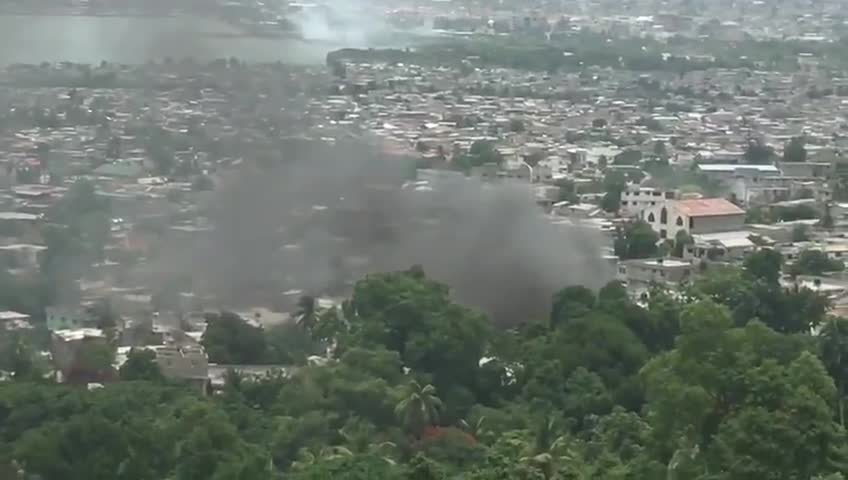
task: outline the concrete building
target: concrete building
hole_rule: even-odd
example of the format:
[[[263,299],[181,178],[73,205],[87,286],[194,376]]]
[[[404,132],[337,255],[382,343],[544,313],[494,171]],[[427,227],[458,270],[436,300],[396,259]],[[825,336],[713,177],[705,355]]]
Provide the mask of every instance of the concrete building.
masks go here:
[[[678,198],[679,192],[672,190],[669,191],[635,185],[630,185],[621,193],[621,199],[620,214],[624,217],[631,217],[638,216],[642,210],[666,202],[664,201]]]
[[[752,180],[767,177],[780,175],[780,171],[776,166],[769,164],[700,164],[697,169],[711,179],[724,182],[736,178],[744,177]]]
[[[689,235],[724,232],[743,229],[746,212],[727,200],[719,198],[708,199],[672,200],[645,209],[640,213],[640,218],[649,224],[657,233],[661,239],[674,239],[679,231],[686,231]]]
[[[94,320],[89,310],[80,306],[64,307],[46,307],[45,311],[47,328],[51,331],[68,330],[80,329],[86,327],[92,326]]]
[[[834,172],[833,164],[829,162],[814,162],[779,162],[779,168],[784,176],[795,177],[820,178],[827,178]]]
[[[101,366],[92,366],[82,353],[88,348],[108,347],[108,340],[102,330],[93,328],[81,328],[52,331],[51,337],[50,350],[55,368],[60,375],[60,381],[79,383],[84,383],[103,380],[103,377],[115,373],[111,371],[100,371]]]
[[[653,284],[678,284],[689,279],[693,273],[695,267],[692,263],[674,259],[661,258],[657,259],[641,259],[621,261],[618,266],[618,279],[627,284],[630,289],[638,289],[647,287]]]
[[[156,356],[156,361],[164,375],[169,378],[195,380],[206,379],[208,375],[208,358],[202,346],[198,345],[185,345],[183,346],[164,346],[155,348]]]
[[[692,236],[693,243],[687,247],[685,254],[687,257],[706,258],[713,260],[738,260],[743,258],[747,254],[756,249],[756,245],[749,239],[753,235],[751,231],[743,230],[703,234],[696,234]]]
[[[12,311],[0,311],[0,331],[28,330],[33,328],[30,315]]]

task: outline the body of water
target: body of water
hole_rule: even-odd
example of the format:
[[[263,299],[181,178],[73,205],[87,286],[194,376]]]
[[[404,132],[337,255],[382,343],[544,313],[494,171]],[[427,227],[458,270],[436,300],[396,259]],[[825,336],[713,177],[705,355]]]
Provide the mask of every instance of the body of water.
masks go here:
[[[294,38],[271,38],[248,36],[224,22],[193,17],[170,17],[166,18],[90,16],[32,16],[2,15],[0,19],[0,64],[53,62],[98,63],[102,61],[130,64],[136,64],[168,57],[176,59],[191,57],[201,61],[232,57],[251,62],[270,62],[281,61],[286,63],[309,64],[322,63],[330,50],[344,47],[326,42],[309,42]]]

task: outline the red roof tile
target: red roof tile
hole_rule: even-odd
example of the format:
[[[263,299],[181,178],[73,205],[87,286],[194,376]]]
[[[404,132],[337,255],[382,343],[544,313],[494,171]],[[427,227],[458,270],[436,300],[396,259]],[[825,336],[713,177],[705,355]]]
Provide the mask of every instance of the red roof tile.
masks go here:
[[[676,208],[682,213],[688,216],[695,217],[733,215],[744,215],[745,211],[727,200],[720,198],[709,198],[703,199],[680,200],[675,202]]]

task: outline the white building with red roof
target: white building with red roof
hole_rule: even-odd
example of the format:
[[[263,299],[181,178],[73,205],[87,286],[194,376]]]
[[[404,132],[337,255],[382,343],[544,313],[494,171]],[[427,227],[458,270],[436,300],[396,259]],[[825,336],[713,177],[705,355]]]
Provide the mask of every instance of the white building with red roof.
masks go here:
[[[727,200],[720,198],[705,198],[701,199],[670,200],[642,210],[640,218],[649,224],[659,235],[663,239],[675,239],[679,231],[686,231],[689,235],[714,233],[740,230],[744,228],[745,211]]]

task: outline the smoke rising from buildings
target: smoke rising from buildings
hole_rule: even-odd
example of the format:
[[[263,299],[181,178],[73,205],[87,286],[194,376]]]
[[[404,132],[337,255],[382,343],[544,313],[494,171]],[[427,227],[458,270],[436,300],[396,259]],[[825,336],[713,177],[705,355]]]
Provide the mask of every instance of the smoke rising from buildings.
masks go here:
[[[209,215],[215,230],[183,244],[172,242],[159,268],[171,273],[192,272],[194,290],[212,293],[228,308],[278,302],[290,289],[308,294],[347,294],[351,283],[372,272],[404,269],[420,264],[428,275],[451,286],[457,300],[487,312],[500,324],[546,316],[553,292],[572,283],[599,287],[609,276],[606,264],[600,257],[600,238],[584,229],[554,225],[543,216],[526,186],[484,183],[464,178],[446,179],[428,184],[407,182],[410,166],[358,144],[331,145],[312,143],[284,152],[285,161],[269,169],[247,167],[222,183],[211,203]]]
[[[380,6],[365,0],[339,0],[323,5],[308,6],[288,16],[287,19],[297,25],[303,38],[308,41],[316,41],[340,46],[360,48],[382,46],[404,46],[406,42],[421,40],[421,37],[433,35],[432,29],[427,26],[401,29],[391,24],[387,16],[379,11]]]

